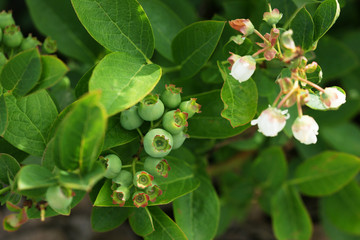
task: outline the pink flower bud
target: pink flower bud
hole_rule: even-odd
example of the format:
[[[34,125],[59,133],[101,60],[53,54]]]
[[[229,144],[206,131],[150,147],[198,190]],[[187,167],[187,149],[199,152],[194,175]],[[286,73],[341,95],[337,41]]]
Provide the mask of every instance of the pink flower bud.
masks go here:
[[[265,12],[263,15],[263,20],[269,24],[270,25],[277,24],[280,20],[282,18],[283,14],[279,12],[279,10],[275,8],[276,9],[274,9],[270,12]]]
[[[317,142],[317,138],[319,127],[315,120],[311,117],[307,115],[305,115],[301,117],[298,117],[295,121],[292,126],[292,130],[294,137],[302,143],[307,145],[311,144],[315,144]]]
[[[324,88],[325,92],[321,93],[320,94],[320,98],[323,103],[327,108],[332,109],[336,109],[346,102],[346,95],[336,87],[327,87],[329,88]]]
[[[234,64],[232,65],[230,75],[240,82],[243,82],[248,80],[253,74],[256,68],[256,62],[254,58],[252,56],[248,55],[246,56],[244,56],[236,60]]]
[[[283,111],[279,109],[273,107],[269,107],[261,113],[258,119],[253,120],[251,121],[251,125],[255,125],[257,124],[259,129],[258,131],[262,133],[266,136],[272,137],[277,136],[278,133],[285,127],[286,121],[289,117],[287,110]]]
[[[230,26],[234,29],[240,32],[246,36],[247,36],[253,33],[254,31],[254,27],[250,20],[248,19],[238,19],[230,21],[229,22]]]

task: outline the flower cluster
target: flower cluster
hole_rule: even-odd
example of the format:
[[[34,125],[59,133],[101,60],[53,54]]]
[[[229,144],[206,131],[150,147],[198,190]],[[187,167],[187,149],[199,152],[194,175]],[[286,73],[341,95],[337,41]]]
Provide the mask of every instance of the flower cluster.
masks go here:
[[[128,109],[122,112],[120,116],[120,123],[123,128],[127,130],[137,130],[141,137],[142,146],[148,156],[141,162],[139,154],[134,157],[132,164],[124,166],[122,166],[121,161],[116,155],[111,154],[103,158],[106,163],[107,168],[105,176],[113,181],[111,198],[114,204],[124,206],[132,193],[133,204],[137,207],[146,207],[149,201],[154,202],[163,192],[156,181],[160,178],[167,178],[171,169],[167,159],[164,158],[174,149],[180,148],[188,136],[187,131],[188,124],[187,120],[192,117],[196,113],[200,113],[201,106],[197,103],[195,98],[181,102],[181,95],[182,89],[171,84],[165,86],[165,89],[161,95],[153,94],[147,95],[139,104]],[[144,137],[140,129],[144,122],[150,122],[150,128]],[[122,169],[127,167],[132,168],[132,172]]]
[[[344,91],[337,86],[324,88],[317,85],[322,80],[322,72],[320,67],[316,62],[308,63],[308,59],[304,56],[305,50],[296,45],[292,37],[293,31],[290,29],[280,34],[280,30],[275,25],[281,20],[282,15],[277,8],[272,10],[269,4],[270,11],[264,13],[263,20],[272,27],[269,33],[263,35],[258,31],[254,27],[249,19],[237,19],[229,22],[230,26],[241,33],[240,37],[242,41],[238,41],[239,36],[230,38],[237,44],[243,44],[243,39],[254,33],[264,41],[256,43],[260,48],[253,55],[240,56],[235,53],[230,52],[231,56],[227,59],[230,64],[230,75],[240,83],[248,80],[255,72],[257,62],[270,61],[274,59],[280,60],[283,64],[284,68],[275,82],[280,85],[280,91],[273,104],[263,111],[261,113],[257,119],[251,121],[251,125],[257,125],[260,132],[267,136],[272,137],[277,136],[280,131],[285,127],[286,121],[290,116],[287,109],[281,111],[281,108],[288,108],[297,103],[298,115],[291,128],[295,138],[304,144],[313,144],[317,142],[317,138],[319,127],[315,120],[311,116],[303,115],[302,106],[307,105],[311,107],[311,101],[317,101],[318,105],[322,105],[320,110],[334,110],[338,108],[346,102],[346,96]]]

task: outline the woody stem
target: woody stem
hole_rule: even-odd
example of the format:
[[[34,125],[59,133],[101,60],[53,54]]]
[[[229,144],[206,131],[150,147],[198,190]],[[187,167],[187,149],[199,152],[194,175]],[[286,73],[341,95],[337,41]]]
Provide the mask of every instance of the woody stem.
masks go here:
[[[322,92],[325,92],[325,90],[316,84],[312,82],[302,78],[298,76],[296,76],[297,79],[309,85]]]
[[[285,95],[285,96],[280,102],[277,107],[277,108],[281,108],[281,107],[285,102],[288,98],[290,98],[293,93],[299,89],[298,82],[296,81],[293,88],[292,88],[290,92]]]

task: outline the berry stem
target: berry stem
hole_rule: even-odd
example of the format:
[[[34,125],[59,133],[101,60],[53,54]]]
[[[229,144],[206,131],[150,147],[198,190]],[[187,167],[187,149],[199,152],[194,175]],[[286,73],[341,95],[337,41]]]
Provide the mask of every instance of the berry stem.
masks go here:
[[[297,97],[297,105],[298,113],[299,117],[302,117],[303,114],[300,100],[300,94],[298,94]]]
[[[123,165],[122,168],[128,168],[132,167],[132,164],[127,164],[129,165]]]
[[[293,87],[290,92],[285,95],[285,96],[280,102],[277,107],[277,108],[281,108],[281,107],[285,102],[288,98],[290,98],[293,93],[299,89],[298,81],[296,81]]]
[[[133,176],[135,176],[136,170],[136,163],[138,159],[139,158],[135,157],[134,156],[132,164],[132,168]]]
[[[316,84],[312,82],[307,80],[308,79],[304,79],[298,76],[296,76],[297,79],[313,87],[321,92],[325,92],[325,90]]]
[[[256,58],[255,61],[263,61],[267,59],[264,57],[262,58]]]
[[[181,65],[176,65],[178,66],[170,67],[162,67],[163,73],[164,74],[173,72],[180,71],[181,69]]]
[[[138,128],[136,129],[139,134],[141,138],[141,140],[145,137],[143,135],[139,128]]]
[[[267,50],[269,49],[265,48],[259,50],[253,54],[252,53],[252,57],[255,57],[260,54],[266,51]]]
[[[272,105],[272,107],[275,107],[278,102],[280,98],[283,94],[281,90],[278,95],[274,101]]]
[[[260,37],[265,43],[270,44],[268,40],[258,31],[255,29],[254,28],[254,33]]]

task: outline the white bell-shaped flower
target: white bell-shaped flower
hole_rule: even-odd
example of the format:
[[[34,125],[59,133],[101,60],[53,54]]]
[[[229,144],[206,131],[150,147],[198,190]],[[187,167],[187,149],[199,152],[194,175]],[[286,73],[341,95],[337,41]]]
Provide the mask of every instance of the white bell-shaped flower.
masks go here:
[[[342,92],[336,87],[328,87],[324,89],[325,91],[320,95],[321,99],[321,100],[327,108],[332,109],[336,109],[346,102],[346,95]]]
[[[289,117],[288,111],[286,110],[282,111],[279,109],[273,107],[269,107],[261,113],[258,119],[253,120],[251,121],[251,125],[255,125],[257,124],[259,129],[258,131],[262,133],[266,136],[272,137],[277,136],[278,133],[285,127],[286,121]]]
[[[294,122],[292,126],[292,130],[294,137],[302,143],[307,145],[311,144],[315,144],[317,142],[317,138],[319,127],[315,120],[311,117],[307,115],[303,115],[303,116],[297,118]]]
[[[230,75],[240,82],[242,82],[246,81],[252,76],[255,71],[256,67],[256,62],[254,58],[252,56],[248,55],[246,56],[240,57],[240,58],[236,60],[234,64],[232,65]]]

